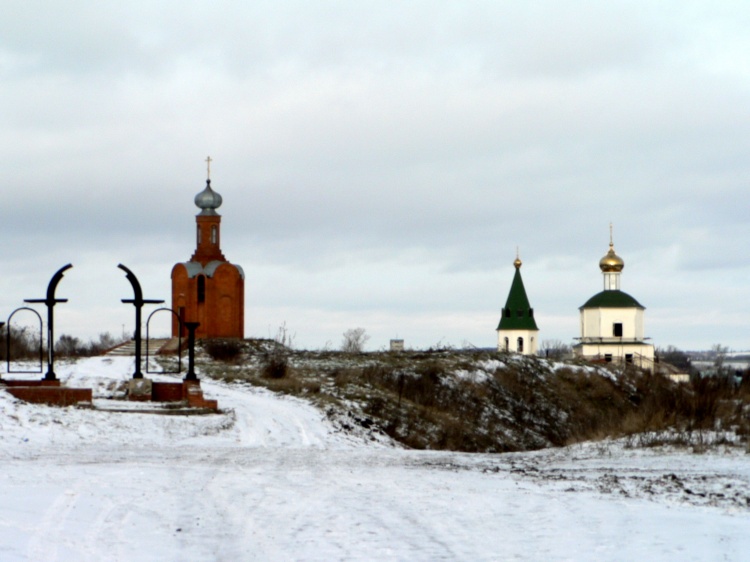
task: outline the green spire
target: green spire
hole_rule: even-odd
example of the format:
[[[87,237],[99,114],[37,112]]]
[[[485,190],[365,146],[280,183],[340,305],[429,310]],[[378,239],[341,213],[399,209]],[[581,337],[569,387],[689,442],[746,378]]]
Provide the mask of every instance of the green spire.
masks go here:
[[[533,310],[530,305],[521,276],[520,271],[521,263],[518,257],[514,263],[516,269],[509,294],[505,306],[502,311],[501,318],[497,330],[538,330],[533,314]]]

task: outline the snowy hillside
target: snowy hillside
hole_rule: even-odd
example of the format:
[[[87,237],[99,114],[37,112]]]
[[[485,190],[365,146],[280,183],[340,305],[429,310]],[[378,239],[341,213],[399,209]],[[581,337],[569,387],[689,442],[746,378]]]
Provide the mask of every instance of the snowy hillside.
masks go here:
[[[675,451],[625,449],[621,443],[590,444],[560,449],[500,455],[444,453],[406,450],[367,434],[349,434],[332,424],[319,410],[298,399],[280,396],[245,384],[216,382],[203,378],[205,396],[219,400],[221,414],[189,417],[36,406],[19,402],[0,391],[0,561],[362,560],[744,560],[750,548],[750,456],[739,450],[716,450],[704,456]],[[94,358],[59,366],[57,375],[70,385],[94,387],[96,406],[106,408],[113,391],[132,374],[132,358]]]

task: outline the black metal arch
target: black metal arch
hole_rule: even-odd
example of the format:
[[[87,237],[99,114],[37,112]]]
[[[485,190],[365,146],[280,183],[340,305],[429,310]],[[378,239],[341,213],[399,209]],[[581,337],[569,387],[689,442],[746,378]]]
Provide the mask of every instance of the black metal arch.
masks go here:
[[[14,373],[37,374],[42,373],[43,367],[43,344],[42,340],[43,330],[43,322],[40,314],[32,308],[28,307],[21,307],[14,310],[9,316],[6,323],[6,371],[9,373]],[[10,346],[11,342],[11,320],[16,313],[23,310],[29,311],[36,315],[39,323],[39,366],[37,370],[30,371],[22,370],[11,370]]]
[[[144,299],[140,283],[132,271],[122,264],[118,264],[117,267],[126,272],[126,276],[132,286],[134,293],[134,299],[121,299],[121,302],[133,304],[135,308],[135,329],[134,333],[135,353],[135,371],[133,377],[135,379],[144,378],[141,369],[141,310],[144,304],[162,304],[164,300],[158,300]]]
[[[58,270],[51,279],[48,285],[47,294],[45,299],[25,299],[25,303],[44,303],[47,307],[48,312],[47,335],[47,341],[48,369],[43,380],[57,380],[54,370],[54,308],[55,304],[68,302],[68,299],[59,299],[55,297],[55,291],[66,270],[73,268],[72,264],[67,264]]]
[[[149,314],[146,324],[146,356],[145,360],[146,364],[146,373],[151,374],[160,373],[179,374],[182,369],[181,356],[182,348],[182,325],[183,323],[179,316],[173,309],[165,307],[160,307]],[[149,352],[149,331],[151,318],[157,313],[164,311],[169,312],[177,318],[179,330],[178,331],[178,348],[177,352],[178,362],[178,367],[176,371],[151,371],[148,366]]]

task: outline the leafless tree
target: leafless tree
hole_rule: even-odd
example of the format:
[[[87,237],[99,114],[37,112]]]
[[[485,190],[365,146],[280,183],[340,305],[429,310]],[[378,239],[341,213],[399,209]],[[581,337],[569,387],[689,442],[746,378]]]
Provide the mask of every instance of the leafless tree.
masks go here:
[[[726,359],[729,348],[720,344],[715,344],[710,348],[714,356],[714,366],[716,374],[720,376],[729,374],[729,369],[725,368],[724,364]]]
[[[370,337],[364,328],[359,327],[346,330],[343,334],[342,344],[341,347],[342,351],[352,353],[358,353],[363,351],[364,346]]]
[[[555,360],[560,360],[570,355],[571,351],[571,347],[560,340],[542,340],[538,355]]]

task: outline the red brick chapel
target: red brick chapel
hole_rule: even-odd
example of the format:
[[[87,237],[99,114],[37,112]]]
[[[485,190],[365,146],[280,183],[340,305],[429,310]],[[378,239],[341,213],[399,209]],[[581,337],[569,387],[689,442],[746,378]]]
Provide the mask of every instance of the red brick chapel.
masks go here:
[[[195,196],[195,204],[201,210],[196,216],[196,249],[189,261],[176,264],[172,270],[172,308],[184,322],[200,322],[196,332],[196,338],[210,338],[217,337],[244,338],[244,273],[241,267],[226,261],[220,246],[220,230],[221,216],[215,211],[222,203],[222,196],[211,189],[210,170],[211,159],[207,157],[208,175],[205,189]],[[172,336],[179,336],[179,323],[175,317],[172,326]],[[182,336],[187,336],[187,331],[183,326]]]

